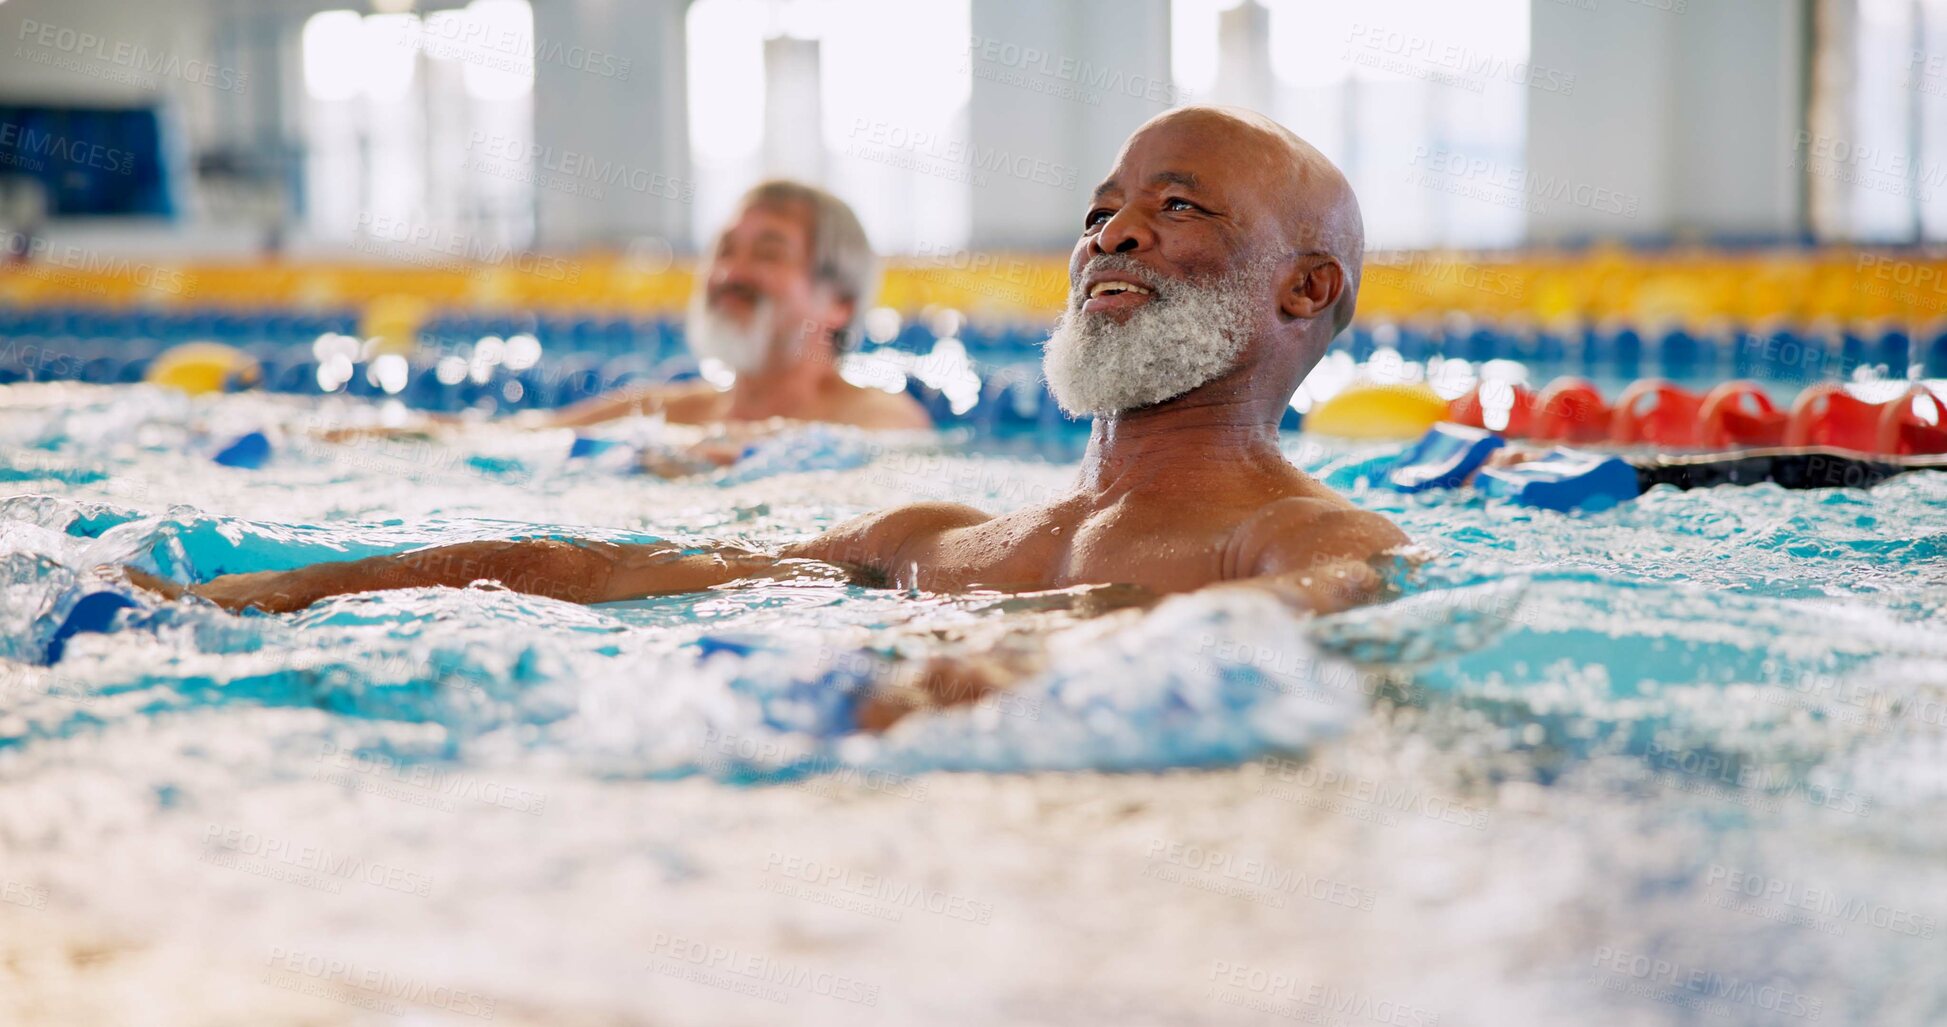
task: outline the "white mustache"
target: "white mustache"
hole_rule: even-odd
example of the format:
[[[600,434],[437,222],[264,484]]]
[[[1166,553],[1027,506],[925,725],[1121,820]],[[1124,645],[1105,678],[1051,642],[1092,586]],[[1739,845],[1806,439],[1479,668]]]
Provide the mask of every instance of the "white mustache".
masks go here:
[[[1125,276],[1127,280],[1150,291],[1153,302],[1167,302],[1173,294],[1173,288],[1158,281],[1147,268],[1130,258],[1113,255],[1105,255],[1091,259],[1071,282],[1070,307],[1078,309],[1087,299],[1087,282],[1099,272]]]

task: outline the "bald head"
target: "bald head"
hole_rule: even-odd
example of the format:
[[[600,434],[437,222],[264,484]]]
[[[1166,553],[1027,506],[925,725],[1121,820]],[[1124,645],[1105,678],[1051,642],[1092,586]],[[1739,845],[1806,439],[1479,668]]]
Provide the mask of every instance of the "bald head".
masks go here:
[[[1331,312],[1331,334],[1335,336],[1352,320],[1362,269],[1364,243],[1362,214],[1348,180],[1328,158],[1286,127],[1257,112],[1237,107],[1186,106],[1161,113],[1137,129],[1124,146],[1125,154],[1148,135],[1159,134],[1182,139],[1198,150],[1226,155],[1256,188],[1270,247],[1251,259],[1321,254],[1333,258],[1343,271],[1344,287]]]
[[[1050,339],[1044,367],[1057,399],[1068,411],[1099,414],[1153,407],[1195,392],[1194,404],[1222,394],[1260,412],[1274,426],[1293,391],[1354,313],[1364,237],[1357,204],[1345,179],[1323,155],[1275,122],[1246,110],[1191,106],[1167,112],[1142,125],[1123,146],[1109,175],[1095,191],[1070,261],[1071,291],[1068,308]]]

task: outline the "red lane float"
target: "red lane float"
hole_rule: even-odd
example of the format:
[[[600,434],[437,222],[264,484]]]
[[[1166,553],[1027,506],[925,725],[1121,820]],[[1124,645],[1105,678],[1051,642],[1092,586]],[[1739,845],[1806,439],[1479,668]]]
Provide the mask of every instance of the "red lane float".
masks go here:
[[[1847,394],[1837,383],[1822,383],[1804,389],[1794,404],[1783,437],[1786,446],[1826,446],[1868,453],[1907,455],[1947,453],[1947,407],[1932,391],[1916,385],[1898,397],[1875,404]]]
[[[1947,405],[1937,393],[1917,386],[1909,392],[1910,402],[1903,404],[1903,412],[1900,416],[1897,443],[1888,452],[1899,455],[1924,455],[1947,454]]]
[[[1722,383],[1706,395],[1698,411],[1700,445],[1710,448],[1745,448],[1782,446],[1788,414],[1777,410],[1767,394],[1756,384],[1747,380]]]
[[[1522,385],[1496,381],[1479,385],[1450,402],[1448,420],[1466,426],[1493,430],[1511,437],[1526,437],[1533,431],[1536,403],[1536,397],[1533,391]],[[1506,411],[1506,424],[1491,427],[1487,422],[1489,411],[1497,413]]]
[[[1624,445],[1653,445],[1671,447],[1692,447],[1699,444],[1699,410],[1704,400],[1695,393],[1660,379],[1645,379],[1634,382],[1626,388],[1613,409],[1609,426],[1609,441]]]
[[[1633,382],[1611,408],[1589,380],[1564,376],[1551,382],[1538,395],[1519,385],[1492,381],[1450,401],[1447,420],[1470,427],[1488,428],[1487,419],[1506,413],[1506,424],[1490,428],[1503,436],[1569,444],[1601,443],[1668,448],[1719,449],[1822,446],[1868,454],[1899,455],[1947,454],[1947,400],[1917,383],[1897,398],[1875,403],[1855,397],[1837,382],[1806,387],[1787,412],[1778,409],[1759,384],[1746,380],[1722,383],[1704,396],[1657,378]]]
[[[1560,377],[1551,382],[1537,398],[1533,437],[1538,440],[1576,443],[1605,442],[1612,413],[1593,384],[1585,379],[1573,377]]]

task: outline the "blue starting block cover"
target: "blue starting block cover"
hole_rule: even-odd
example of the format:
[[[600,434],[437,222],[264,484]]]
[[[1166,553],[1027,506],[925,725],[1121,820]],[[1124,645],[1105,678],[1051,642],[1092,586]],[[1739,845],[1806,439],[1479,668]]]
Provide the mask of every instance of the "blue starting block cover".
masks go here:
[[[1448,423],[1436,425],[1402,455],[1386,474],[1387,486],[1397,491],[1411,493],[1437,488],[1454,488],[1459,486],[1486,461],[1491,453],[1505,444],[1505,440],[1490,431]]]
[[[1482,493],[1530,506],[1560,511],[1579,509],[1598,512],[1639,496],[1640,488],[1636,468],[1615,456],[1558,448],[1541,458],[1514,466],[1485,469],[1475,481]]]

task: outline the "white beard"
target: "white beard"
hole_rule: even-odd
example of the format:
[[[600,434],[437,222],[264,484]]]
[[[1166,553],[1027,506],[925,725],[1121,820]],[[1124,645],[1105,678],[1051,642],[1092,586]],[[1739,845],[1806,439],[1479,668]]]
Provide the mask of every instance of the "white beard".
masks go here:
[[[1121,325],[1107,315],[1081,311],[1081,285],[1075,286],[1066,309],[1045,345],[1044,373],[1056,402],[1070,417],[1104,416],[1167,401],[1231,371],[1250,336],[1259,275],[1246,268],[1208,284],[1183,282],[1163,284]],[[1110,255],[1094,258],[1083,271],[1083,281],[1097,270],[1126,271],[1143,283],[1152,279],[1132,258]]]
[[[687,347],[700,359],[715,360],[736,373],[746,373],[763,368],[772,356],[775,316],[775,308],[768,299],[760,299],[755,306],[749,326],[742,325],[710,308],[703,290],[692,296],[687,313],[685,325]]]

